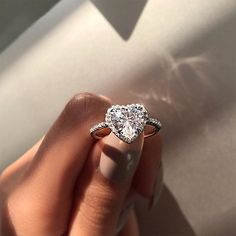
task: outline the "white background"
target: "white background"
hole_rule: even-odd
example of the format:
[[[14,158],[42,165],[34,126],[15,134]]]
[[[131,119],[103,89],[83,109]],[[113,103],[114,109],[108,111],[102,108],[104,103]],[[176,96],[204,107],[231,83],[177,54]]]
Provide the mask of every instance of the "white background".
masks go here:
[[[67,101],[73,94],[85,91],[100,93],[110,96],[117,103],[143,102],[153,116],[158,116],[163,124],[164,149],[163,154],[165,170],[165,186],[162,197],[156,209],[150,213],[145,210],[143,201],[137,209],[140,217],[142,235],[179,236],[234,236],[236,231],[235,221],[236,217],[236,108],[235,104],[236,92],[236,2],[232,0],[216,0],[200,1],[179,0],[175,1],[167,0],[102,0],[86,1],[78,0],[46,1],[35,3],[3,0],[0,4],[0,80],[0,165],[1,169],[17,158],[45,133]]]

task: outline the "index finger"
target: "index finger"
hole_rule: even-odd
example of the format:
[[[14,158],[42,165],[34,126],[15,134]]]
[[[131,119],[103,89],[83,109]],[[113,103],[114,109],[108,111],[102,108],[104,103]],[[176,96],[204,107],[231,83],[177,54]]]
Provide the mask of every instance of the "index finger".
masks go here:
[[[61,181],[66,182],[64,181],[71,180],[67,185],[72,185],[83,165],[90,148],[94,140],[90,136],[89,131],[90,127],[96,122],[103,119],[104,114],[106,110],[110,105],[109,100],[100,96],[88,93],[83,93],[74,96],[67,104],[65,108],[46,135],[33,160],[29,172],[35,177],[42,178],[43,188],[48,187],[51,193],[50,185],[53,184],[54,189],[57,185],[61,187]]]
[[[21,215],[21,219],[16,219],[25,222],[31,221],[35,222],[39,221],[43,224],[38,223],[32,229],[36,231],[41,227],[50,227],[51,236],[57,228],[64,229],[66,226],[73,198],[72,198],[75,182],[84,164],[91,147],[94,141],[90,135],[89,128],[99,121],[103,120],[105,112],[110,105],[110,101],[102,96],[86,93],[74,96],[68,103],[65,108],[46,135],[32,161],[20,179],[18,185],[11,194],[9,198],[9,206],[14,205],[14,211],[18,211]],[[34,235],[30,232],[27,232],[26,235]],[[22,223],[21,226],[27,225]],[[40,228],[39,232],[42,232]]]

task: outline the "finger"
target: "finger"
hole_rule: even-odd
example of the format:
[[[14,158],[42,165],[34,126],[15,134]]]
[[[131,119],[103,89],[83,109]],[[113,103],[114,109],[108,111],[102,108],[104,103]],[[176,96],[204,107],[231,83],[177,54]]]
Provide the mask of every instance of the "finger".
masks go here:
[[[125,224],[123,228],[118,235],[119,236],[137,236],[141,235],[139,233],[139,229],[138,224],[137,217],[133,208],[129,213],[127,218],[127,222]]]
[[[95,236],[114,235],[117,225],[119,216],[126,196],[130,189],[132,178],[139,162],[143,144],[143,135],[140,135],[132,144],[127,144],[121,141],[112,133],[96,144],[77,183],[77,190],[74,215],[71,224],[70,236],[75,236],[80,235],[87,236],[91,235]]]
[[[0,177],[1,185],[4,186],[8,186],[7,181],[10,182],[8,181],[12,182],[12,180],[18,178],[19,175],[26,169],[28,165],[32,160],[39,147],[41,143],[43,138],[42,138],[32,147],[18,159],[6,168],[1,174],[1,179]]]
[[[150,199],[151,202],[155,196],[157,184],[157,180],[158,182],[160,178],[161,152],[162,148],[162,143],[160,135],[157,135],[152,137],[145,139],[143,150],[140,162],[134,177],[132,185],[133,187],[138,193],[147,198],[151,198]]]
[[[110,106],[110,102],[108,100],[96,95],[86,93],[77,95],[69,101],[64,110],[50,130],[46,136],[35,157],[31,167],[31,171],[37,171],[40,175],[47,178],[47,174],[55,170],[57,171],[56,180],[58,181],[65,177],[65,172],[67,173],[66,177],[71,180],[74,179],[83,166],[85,160],[89,150],[94,140],[90,136],[89,129],[94,122],[98,120],[102,120],[106,109]]]
[[[13,219],[17,223],[23,227],[22,231],[27,235],[33,235],[33,232],[26,230],[34,230],[34,232],[39,232],[43,235],[53,235],[64,233],[68,219],[71,206],[71,200],[75,182],[83,166],[90,148],[94,141],[90,136],[89,129],[96,121],[103,120],[104,113],[110,105],[109,101],[103,97],[90,94],[81,94],[76,96],[68,103],[63,111],[52,127],[46,135],[29,167],[26,171],[19,184],[9,198],[9,204],[17,213],[22,215],[21,219],[17,218]],[[28,228],[27,224],[20,222],[23,220],[30,221],[30,225],[34,224],[34,227]],[[37,225],[33,222],[37,216]]]

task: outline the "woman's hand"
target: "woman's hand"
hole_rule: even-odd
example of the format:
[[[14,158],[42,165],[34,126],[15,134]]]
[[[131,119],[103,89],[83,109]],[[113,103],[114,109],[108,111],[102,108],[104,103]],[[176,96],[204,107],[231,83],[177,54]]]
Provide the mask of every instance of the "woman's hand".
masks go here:
[[[127,144],[121,141],[112,133],[100,141],[93,140],[89,133],[90,127],[96,123],[103,120],[107,109],[111,104],[110,100],[102,96],[85,93],[77,95],[70,101],[43,139],[36,144],[1,174],[0,181],[1,200],[0,219],[0,228],[2,236],[59,236],[63,235],[76,236],[106,236],[115,235],[119,230],[119,235],[128,236],[138,235],[138,228],[133,208],[137,194],[149,198],[152,206],[155,201],[155,188],[159,174],[158,169],[160,165],[161,146],[160,137],[157,135],[144,141],[142,134],[131,144]]]

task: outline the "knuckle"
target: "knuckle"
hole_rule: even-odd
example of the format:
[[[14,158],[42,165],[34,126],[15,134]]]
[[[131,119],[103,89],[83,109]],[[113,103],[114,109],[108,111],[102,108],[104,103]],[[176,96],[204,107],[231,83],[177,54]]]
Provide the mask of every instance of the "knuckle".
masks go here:
[[[68,110],[72,112],[72,113],[80,111],[83,111],[84,113],[88,112],[93,104],[98,98],[95,94],[90,93],[86,92],[87,93],[81,93],[74,95],[70,101],[68,102],[67,106]]]
[[[75,95],[70,99],[65,108],[63,114],[63,116],[70,119],[70,121],[74,121],[78,122],[78,119],[84,120],[90,118],[91,118],[95,115],[100,113],[102,109],[104,116],[104,110],[110,106],[110,101],[104,97],[102,96],[96,95],[92,93],[84,92],[86,93],[80,93]]]
[[[81,207],[81,213],[88,223],[92,224],[93,226],[97,226],[104,225],[104,223],[108,223],[108,221],[114,219],[114,215],[117,213],[118,214],[121,202],[119,194],[115,194],[117,193],[111,188],[107,186],[92,186],[87,193],[85,198],[81,201],[84,203],[82,203],[84,207]]]
[[[117,200],[116,196],[112,190],[108,188],[95,187],[94,189],[94,193],[93,193],[87,196],[86,203],[96,210],[96,208],[99,212],[101,210],[108,209],[106,210],[113,209],[117,204]]]

